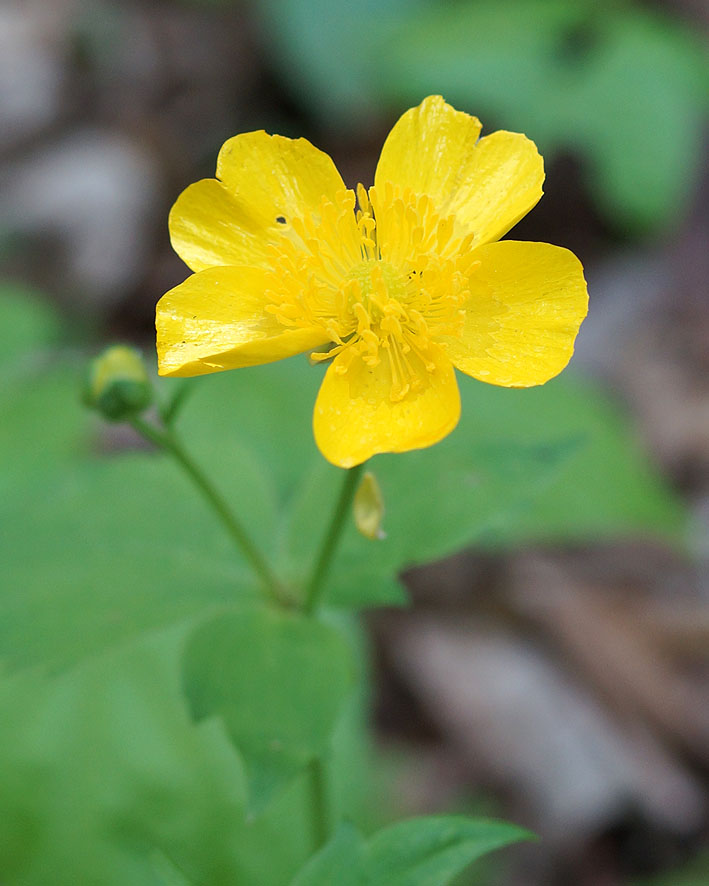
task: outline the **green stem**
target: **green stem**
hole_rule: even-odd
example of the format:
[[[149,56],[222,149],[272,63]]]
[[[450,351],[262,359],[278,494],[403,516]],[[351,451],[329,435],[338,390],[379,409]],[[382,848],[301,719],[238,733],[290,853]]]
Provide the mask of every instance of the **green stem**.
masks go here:
[[[188,397],[194,389],[189,380],[183,377],[179,381],[173,392],[172,396],[164,406],[160,410],[160,414],[163,422],[166,427],[171,428],[174,424],[180,412]]]
[[[170,453],[185,471],[219,517],[228,532],[261,580],[268,600],[284,607],[287,603],[281,584],[250,538],[247,532],[219,492],[185,450],[173,432],[160,429],[138,417],[134,417],[130,422],[137,432],[163,450]]]
[[[304,607],[304,612],[308,614],[314,613],[318,607],[324,584],[345,523],[345,519],[348,513],[364,467],[364,463],[346,471],[338,500],[322,544],[310,578],[306,587]]]
[[[307,774],[310,791],[310,799],[313,846],[313,853],[317,852],[328,841],[330,834],[329,804],[326,767],[324,761],[320,758],[315,758],[309,765]]]

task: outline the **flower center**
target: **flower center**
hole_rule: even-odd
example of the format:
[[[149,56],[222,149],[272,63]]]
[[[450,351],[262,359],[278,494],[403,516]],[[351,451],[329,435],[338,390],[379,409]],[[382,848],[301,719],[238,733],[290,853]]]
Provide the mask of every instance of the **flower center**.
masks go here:
[[[425,375],[436,368],[426,310],[435,327],[441,326],[431,295],[422,287],[420,275],[413,271],[406,273],[381,259],[369,257],[352,268],[342,289],[345,316],[349,319],[346,335],[332,336],[336,346],[324,354],[312,354],[312,360],[319,361],[343,355],[336,365],[336,371],[346,373],[357,356],[365,366],[372,368],[381,366],[389,381],[389,394],[392,401],[400,401],[409,393],[422,387]],[[453,312],[456,320],[460,321],[459,301],[455,300],[445,308],[447,313]]]
[[[400,336],[413,322],[406,307],[415,293],[409,291],[406,277],[382,259],[370,259],[358,264],[351,270],[345,287],[348,302],[347,307],[352,317],[357,323],[357,331],[360,335],[368,331],[374,332],[381,341],[392,335]]]
[[[435,339],[460,333],[464,315],[462,305],[468,295],[466,278],[471,268],[470,251],[471,238],[454,237],[453,219],[439,217],[429,197],[397,192],[387,184],[381,194],[358,185],[356,211],[353,191],[343,192],[336,204],[324,201],[316,218],[292,220],[291,235],[273,247],[273,289],[265,294],[271,303],[267,308],[284,326],[323,326],[334,345],[328,352],[310,355],[317,362],[340,356],[335,370],[345,374],[356,357],[369,368],[379,367],[390,379],[390,398],[396,402],[421,386],[427,373],[435,370]]]

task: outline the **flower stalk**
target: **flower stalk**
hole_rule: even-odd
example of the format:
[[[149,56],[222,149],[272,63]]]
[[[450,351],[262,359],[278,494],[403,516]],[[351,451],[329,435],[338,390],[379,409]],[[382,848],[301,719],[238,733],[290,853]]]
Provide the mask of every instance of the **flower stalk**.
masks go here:
[[[345,524],[345,519],[349,512],[364,467],[363,463],[345,471],[339,497],[322,543],[309,580],[306,586],[303,610],[306,614],[313,614],[318,608],[324,588],[325,581]]]
[[[310,795],[310,804],[312,819],[313,854],[320,850],[330,838],[331,826],[326,764],[322,758],[315,758],[310,762],[307,773]]]

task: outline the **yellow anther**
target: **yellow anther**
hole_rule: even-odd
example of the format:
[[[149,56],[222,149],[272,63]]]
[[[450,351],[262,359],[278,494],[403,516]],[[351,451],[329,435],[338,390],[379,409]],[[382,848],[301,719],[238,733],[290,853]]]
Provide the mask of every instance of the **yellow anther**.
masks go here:
[[[344,343],[341,338],[337,331],[330,325],[326,326],[326,331],[332,340],[338,345],[343,345]]]
[[[390,395],[390,400],[393,402],[399,402],[404,399],[410,390],[410,384],[407,383],[399,387],[393,385]]]
[[[370,328],[371,319],[369,314],[361,302],[357,302],[352,306],[352,310],[361,328],[366,330]]]
[[[360,337],[367,347],[374,351],[378,350],[380,343],[380,339],[374,332],[369,329],[366,329],[360,332]]]
[[[458,248],[459,253],[467,253],[472,247],[473,243],[475,239],[475,233],[471,232],[462,239]]]
[[[332,359],[334,355],[333,355],[332,351],[323,352],[315,351],[310,353],[309,358],[310,362],[314,365],[323,362],[328,361]]]
[[[366,188],[360,183],[358,183],[356,189],[357,197],[357,201],[363,214],[371,213],[371,207]]]
[[[448,217],[440,220],[437,229],[437,241],[438,249],[442,249],[449,241],[453,231],[453,217]]]
[[[383,318],[380,325],[383,332],[393,335],[398,338],[402,335],[402,327],[398,319],[390,314]]]

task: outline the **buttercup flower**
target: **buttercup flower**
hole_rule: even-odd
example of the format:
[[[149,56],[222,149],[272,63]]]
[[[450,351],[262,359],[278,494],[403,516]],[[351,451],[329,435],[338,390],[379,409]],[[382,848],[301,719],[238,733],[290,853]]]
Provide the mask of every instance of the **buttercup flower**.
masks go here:
[[[372,189],[347,190],[331,159],[308,142],[252,131],[227,140],[219,153],[216,177],[188,186],[170,212],[172,245],[195,274],[161,298],[157,308],[159,372],[166,376],[190,376],[264,363],[312,350],[312,360],[329,362],[314,408],[314,435],[322,454],[337,466],[352,467],[377,453],[406,451],[435,444],[456,426],[461,409],[454,368],[496,386],[525,387],[544,383],[565,368],[587,308],[587,295],[581,262],[568,250],[541,242],[497,241],[537,203],[542,194],[543,162],[533,142],[521,134],[500,131],[479,139],[481,122],[432,95],[400,118],[384,143]]]

